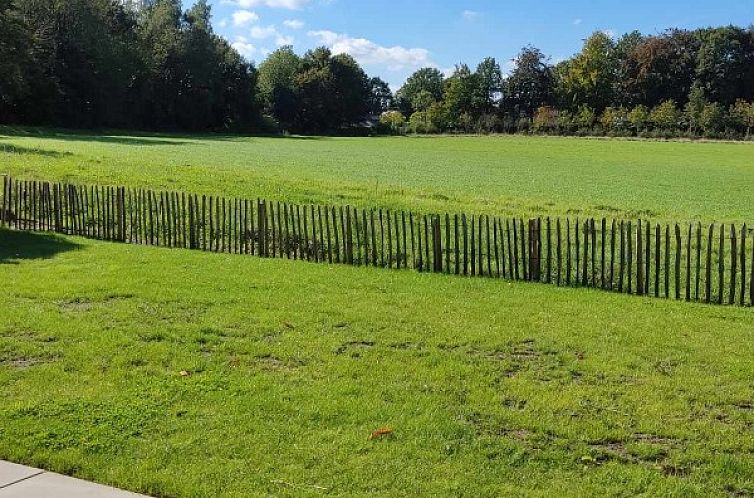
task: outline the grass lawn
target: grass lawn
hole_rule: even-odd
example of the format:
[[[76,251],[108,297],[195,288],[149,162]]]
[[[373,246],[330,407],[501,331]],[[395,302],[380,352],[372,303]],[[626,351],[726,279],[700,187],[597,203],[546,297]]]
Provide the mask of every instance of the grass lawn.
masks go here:
[[[754,143],[690,143],[527,137],[297,138],[261,138],[155,135],[89,135],[77,133],[0,128],[0,172],[27,178],[54,179],[151,187],[307,203],[351,204],[366,207],[392,207],[437,212],[480,212],[503,215],[585,215],[599,217],[638,217],[677,221],[751,221],[754,196]]]
[[[722,308],[546,286],[305,263],[101,243],[80,239],[0,231],[0,457],[163,497],[320,496],[743,496],[754,492],[754,315],[750,309]],[[136,166],[138,151],[153,151],[155,164],[181,145],[139,149],[127,145],[14,138],[15,142],[76,151],[72,157],[10,156],[12,171],[52,176],[72,175],[87,179]],[[259,142],[272,162],[275,146],[301,153],[311,142],[271,140]],[[220,190],[224,176],[201,176],[193,169],[186,186]],[[254,139],[185,146],[187,150],[253,148]],[[438,144],[516,144],[522,139],[439,139]],[[181,169],[155,167],[135,176],[142,183],[152,171],[160,183]],[[241,153],[223,175],[243,170]],[[395,432],[373,440],[369,434],[386,426]],[[134,151],[117,165],[107,161],[119,152]],[[674,147],[678,144],[623,144],[619,147]],[[689,145],[745,151],[748,146]],[[321,141],[348,149],[352,141]],[[574,192],[562,191],[561,202],[570,203]],[[253,182],[228,188],[255,190]],[[611,147],[600,142],[585,142],[585,147]],[[78,157],[83,168],[72,169]]]

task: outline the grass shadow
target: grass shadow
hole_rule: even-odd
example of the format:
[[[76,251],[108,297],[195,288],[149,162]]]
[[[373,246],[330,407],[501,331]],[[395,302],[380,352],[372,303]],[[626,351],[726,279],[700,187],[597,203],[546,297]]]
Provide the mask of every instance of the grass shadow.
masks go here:
[[[62,134],[50,134],[45,138],[49,138],[63,141],[86,142],[94,142],[120,145],[143,146],[163,146],[167,145],[174,146],[180,146],[188,144],[192,142],[187,141],[168,139],[156,137],[143,137],[120,135],[96,135]]]
[[[35,155],[56,158],[74,155],[70,152],[64,152],[35,148],[29,148],[0,142],[0,153],[24,155]]]
[[[15,231],[4,229],[0,229],[0,264],[18,264],[21,260],[44,259],[48,259],[64,252],[80,249],[80,245],[69,241],[56,235]]]

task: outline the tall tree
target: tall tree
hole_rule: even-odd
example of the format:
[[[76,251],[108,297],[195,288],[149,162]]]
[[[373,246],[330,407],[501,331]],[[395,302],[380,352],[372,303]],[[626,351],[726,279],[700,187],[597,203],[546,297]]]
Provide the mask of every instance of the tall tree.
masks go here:
[[[502,97],[503,83],[503,78],[500,66],[495,59],[491,57],[486,57],[477,67],[475,73],[478,86],[476,96],[477,102],[475,102],[481,112],[489,114],[493,113],[496,109]]]
[[[301,64],[301,59],[293,50],[292,46],[284,46],[271,53],[259,67],[259,82],[258,86],[261,100],[266,112],[273,116],[284,129],[289,129],[295,118],[297,105],[294,87],[294,79]]]
[[[504,102],[507,110],[517,118],[521,116],[532,119],[537,108],[547,104],[551,101],[553,92],[553,83],[552,70],[544,54],[539,49],[527,45],[514,60],[514,68],[505,83],[505,97]]]
[[[661,35],[646,38],[629,53],[628,70],[621,77],[630,96],[631,103],[653,107],[670,99],[683,107],[694,83],[699,45],[699,39],[696,33],[682,30],[671,30]]]
[[[377,77],[372,77],[369,81],[370,92],[369,113],[374,116],[378,116],[386,112],[392,108],[394,99],[388,83]]]
[[[437,68],[422,68],[411,75],[396,94],[396,98],[399,108],[405,115],[409,115],[416,110],[413,104],[417,96],[422,92],[427,92],[436,101],[442,100],[444,80],[442,73]]]
[[[471,72],[468,66],[461,64],[456,67],[454,72],[445,82],[444,99],[443,99],[446,117],[450,126],[466,128],[468,124],[467,122],[475,119],[479,113],[480,100],[478,99],[480,86],[476,74]],[[464,126],[459,126],[462,115],[464,122]]]
[[[563,106],[572,110],[584,105],[599,112],[612,104],[614,95],[615,79],[617,72],[615,44],[611,37],[603,32],[596,32],[587,39],[580,53],[563,65],[557,73],[557,86],[558,99]]]
[[[748,100],[754,99],[754,42],[750,32],[734,26],[704,30],[700,32],[701,44],[698,55],[697,78],[708,100],[727,106],[732,105],[737,99],[742,98]]]
[[[12,8],[11,0],[0,0],[0,122],[8,122],[16,113],[16,107],[21,99],[28,96],[30,69],[34,65],[32,47],[33,41],[30,33],[22,18],[16,10]]]
[[[355,60],[350,56],[342,54],[333,56],[330,50],[324,47],[319,47],[306,53],[302,59],[300,70],[294,78],[294,87],[297,100],[297,115],[293,127],[299,131],[316,132],[331,132],[357,123],[366,117],[369,111],[370,90],[367,76]]]

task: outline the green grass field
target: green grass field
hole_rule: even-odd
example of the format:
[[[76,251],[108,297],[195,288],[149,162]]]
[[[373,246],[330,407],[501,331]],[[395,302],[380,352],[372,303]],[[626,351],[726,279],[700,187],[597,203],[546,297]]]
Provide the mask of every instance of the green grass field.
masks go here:
[[[0,457],[165,498],[276,496],[627,496],[726,497],[754,495],[754,311],[750,308],[709,306],[542,285],[319,264],[96,242],[79,238],[0,231]],[[649,217],[660,220],[753,221],[754,144],[642,142],[522,137],[348,138],[257,138],[154,135],[95,135],[0,128],[0,172],[20,177],[142,186],[291,201],[492,213]],[[383,427],[393,431],[376,439],[369,436]]]
[[[363,207],[393,207],[435,212],[479,212],[504,215],[571,215],[712,221],[751,221],[754,198],[754,143],[693,143],[521,137],[299,138],[192,137],[164,135],[95,135],[0,128],[0,172],[27,178],[52,179],[151,187],[286,201],[359,205]]]
[[[0,398],[0,457],[164,497],[321,496],[741,496],[754,492],[754,395],[754,316],[749,309],[727,309],[536,285],[323,265],[101,243],[78,239],[0,231]],[[386,426],[395,432],[383,438],[370,439],[370,433]]]

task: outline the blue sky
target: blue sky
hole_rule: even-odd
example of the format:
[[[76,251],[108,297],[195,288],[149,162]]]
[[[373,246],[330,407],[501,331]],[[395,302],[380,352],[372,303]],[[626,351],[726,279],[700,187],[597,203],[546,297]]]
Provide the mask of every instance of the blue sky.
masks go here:
[[[734,24],[748,26],[754,23],[754,0],[540,0],[528,2],[504,0],[434,0],[212,0],[215,30],[226,37],[250,60],[261,62],[268,52],[283,44],[292,44],[299,53],[319,45],[328,45],[336,52],[348,52],[362,64],[369,74],[383,77],[395,91],[409,74],[420,67],[435,66],[447,72],[457,63],[464,62],[473,67],[485,56],[497,57],[504,69],[523,45],[532,44],[539,48],[555,62],[568,57],[579,50],[583,39],[596,30],[603,30],[618,35],[636,29],[646,34],[658,33],[669,27],[693,28],[714,25]]]

